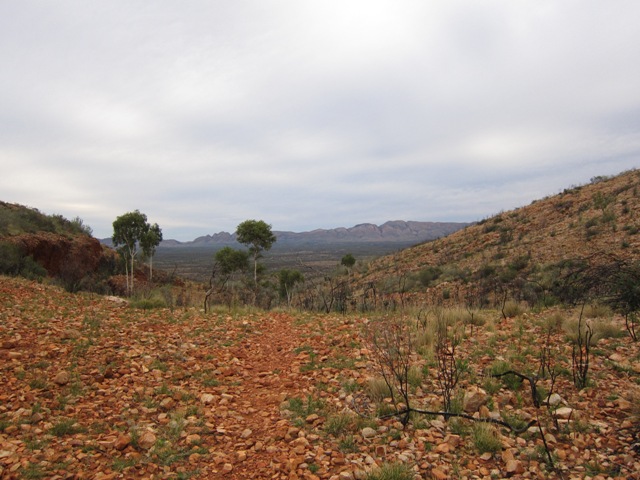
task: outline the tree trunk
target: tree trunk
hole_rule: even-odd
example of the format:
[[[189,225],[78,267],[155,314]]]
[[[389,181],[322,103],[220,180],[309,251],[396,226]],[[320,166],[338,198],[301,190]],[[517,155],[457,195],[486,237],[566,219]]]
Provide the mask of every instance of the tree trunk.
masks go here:
[[[134,256],[132,253],[131,258],[131,278],[130,291],[130,295],[134,294],[133,293],[134,283]]]
[[[257,278],[257,265],[258,255],[256,252],[254,255],[254,283],[257,290],[258,285]]]

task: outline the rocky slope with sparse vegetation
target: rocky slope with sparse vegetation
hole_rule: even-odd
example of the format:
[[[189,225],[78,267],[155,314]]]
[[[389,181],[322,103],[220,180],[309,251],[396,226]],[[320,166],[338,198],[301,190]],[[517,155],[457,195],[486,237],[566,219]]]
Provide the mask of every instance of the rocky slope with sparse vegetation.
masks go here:
[[[500,213],[441,239],[419,245],[369,263],[355,275],[353,284],[358,296],[372,284],[382,293],[406,293],[408,297],[415,296],[415,303],[452,296],[466,285],[479,283],[508,283],[517,277],[537,282],[549,282],[558,277],[561,267],[573,261],[605,262],[607,258],[637,261],[640,257],[640,171],[632,170],[614,177],[596,177],[587,185],[570,187],[557,195],[536,201],[525,207]],[[462,292],[457,300],[462,301]]]
[[[57,279],[69,290],[76,290],[80,288],[105,290],[106,278],[114,273],[117,259],[114,251],[101,245],[99,241],[91,236],[91,229],[78,217],[70,221],[60,215],[45,215],[36,209],[0,201],[0,273],[18,275],[29,278],[39,278],[46,276]]]
[[[264,310],[232,304],[202,309],[205,292],[200,286],[167,284],[128,300],[89,293],[70,293],[54,283],[0,276],[0,478],[101,479],[136,478],[173,479],[199,478],[242,479],[372,480],[534,478],[618,480],[640,478],[640,345],[638,339],[639,225],[640,172],[632,171],[613,178],[601,178],[511,212],[504,212],[457,233],[344,271],[306,289],[327,305],[327,295],[342,295],[325,313],[287,309]]]
[[[557,478],[632,479],[639,470],[640,346],[626,335],[620,318],[603,309],[584,312],[596,331],[585,387],[575,387],[571,354],[580,312],[561,308],[538,312],[515,310],[505,319],[496,309],[474,313],[459,309],[397,312],[393,315],[348,315],[218,309],[206,314],[196,307],[139,309],[113,297],[67,293],[61,288],[0,276],[0,478],[99,479],[134,478],[305,479],[313,480],[463,478]],[[441,359],[451,358],[458,374],[445,411]],[[507,372],[516,371],[535,379],[536,397],[532,396],[530,384]],[[444,320],[448,327],[444,349],[437,325]],[[383,377],[395,366],[398,377]],[[409,406],[414,410],[408,417],[401,413]]]

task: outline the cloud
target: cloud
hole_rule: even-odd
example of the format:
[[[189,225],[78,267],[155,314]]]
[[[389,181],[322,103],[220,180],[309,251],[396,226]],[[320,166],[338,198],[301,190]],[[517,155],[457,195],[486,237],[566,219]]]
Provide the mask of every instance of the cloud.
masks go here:
[[[138,208],[163,227],[166,238],[191,239],[199,235],[232,229],[247,218],[262,218],[277,229],[298,231],[396,219],[470,221],[529,202],[600,174],[612,174],[638,166],[640,144],[640,32],[636,26],[640,5],[631,0],[609,3],[476,1],[426,2],[420,1],[234,2],[101,2],[72,0],[54,3],[6,2],[0,5],[0,105],[0,188],[2,199],[73,217],[79,214],[98,236],[109,236],[114,217]]]

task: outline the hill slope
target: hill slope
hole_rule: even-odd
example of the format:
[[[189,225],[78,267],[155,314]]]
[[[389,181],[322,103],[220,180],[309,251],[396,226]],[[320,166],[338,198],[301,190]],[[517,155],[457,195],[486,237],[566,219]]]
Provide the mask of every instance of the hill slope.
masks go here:
[[[506,270],[533,271],[571,259],[582,259],[605,255],[634,260],[640,259],[640,171],[633,170],[611,178],[596,178],[588,185],[569,188],[560,194],[537,201],[528,206],[499,214],[443,238],[404,250],[396,254],[378,259],[370,264],[367,272],[356,278],[357,285],[361,286],[373,283],[389,285],[387,291],[392,291],[398,277],[413,278],[414,284],[422,277],[426,286],[436,276],[440,282],[461,282],[481,278],[487,274]],[[416,290],[425,290],[418,286]]]
[[[0,201],[0,273],[37,277],[47,275],[58,278],[70,289],[75,290],[83,284],[85,288],[90,284],[97,284],[97,273],[107,274],[114,269],[115,255],[113,251],[101,245],[98,240],[91,236],[91,230],[78,217],[70,221],[60,215],[45,215],[36,209]]]

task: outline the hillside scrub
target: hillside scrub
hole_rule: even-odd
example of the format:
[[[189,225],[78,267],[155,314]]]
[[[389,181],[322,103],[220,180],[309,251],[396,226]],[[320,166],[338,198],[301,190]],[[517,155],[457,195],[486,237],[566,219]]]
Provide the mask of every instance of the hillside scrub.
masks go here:
[[[414,305],[442,303],[452,305],[463,303],[469,285],[479,290],[482,300],[495,306],[502,300],[505,290],[513,300],[546,307],[558,301],[556,293],[562,293],[563,286],[555,282],[573,264],[600,262],[607,266],[611,257],[632,263],[640,261],[640,226],[635,212],[640,211],[640,171],[633,170],[614,177],[601,178],[587,185],[569,188],[560,194],[536,201],[530,205],[508,212],[502,212],[443,238],[407,249],[392,256],[387,256],[370,262],[366,274],[356,275],[352,287],[355,298],[361,295],[366,286],[374,283],[390,303],[402,293],[405,302]],[[403,288],[410,284],[412,289],[403,292],[388,281],[390,271],[397,277],[415,277],[417,281],[404,282]],[[585,229],[590,229],[590,225],[597,225],[598,229],[589,235],[589,241],[585,242]]]
[[[637,400],[640,396],[640,346],[629,337],[603,337],[592,347],[587,386],[580,391],[572,384],[570,343],[558,325],[572,323],[580,312],[575,309],[552,309],[505,319],[497,309],[483,309],[484,325],[475,325],[471,336],[461,308],[407,312],[399,331],[409,332],[413,343],[380,352],[402,360],[395,372],[407,377],[403,387],[383,381],[379,366],[366,334],[374,326],[401,320],[401,316],[381,313],[376,317],[296,312],[215,309],[205,315],[199,308],[137,310],[107,297],[67,293],[53,286],[4,277],[0,283],[0,396],[3,400],[0,421],[0,476],[9,478],[65,476],[148,476],[159,473],[168,478],[289,478],[292,474],[330,479],[344,472],[360,479],[402,470],[408,475],[458,477],[484,474],[563,478],[580,477],[596,468],[604,477],[627,478],[639,470]],[[444,403],[438,372],[438,338],[417,340],[440,319],[445,319],[447,337],[456,332],[454,362],[459,376],[451,391],[450,413],[442,410]],[[490,377],[491,370],[500,375],[511,369],[536,380],[538,405],[534,403],[529,382]],[[606,320],[624,329],[624,318],[615,314]],[[476,425],[478,419],[495,420],[490,428]],[[415,410],[408,416],[402,413],[405,404]]]

